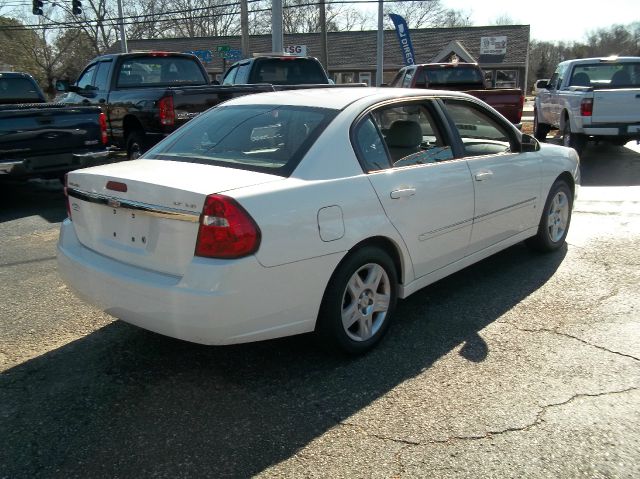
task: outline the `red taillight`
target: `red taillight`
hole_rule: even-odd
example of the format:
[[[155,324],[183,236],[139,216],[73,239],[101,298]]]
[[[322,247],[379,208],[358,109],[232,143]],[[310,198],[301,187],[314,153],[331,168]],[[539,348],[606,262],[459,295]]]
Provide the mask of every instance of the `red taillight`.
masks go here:
[[[171,96],[165,96],[158,101],[160,124],[167,126],[173,126],[175,122],[175,115],[173,97]]]
[[[212,194],[206,198],[200,219],[200,223],[195,251],[195,256],[229,259],[250,255],[258,249],[261,238],[260,230],[249,214],[233,199],[222,195]]]
[[[580,110],[580,115],[583,116],[592,116],[593,112],[593,100],[594,99],[590,98],[588,99],[584,99],[581,101]]]
[[[68,192],[68,173],[66,173],[64,177],[64,188],[63,188],[65,199],[67,214],[67,215],[70,220],[72,219],[70,203]]]
[[[106,116],[104,113],[100,113],[99,116],[99,123],[101,134],[101,140],[104,145],[108,144],[107,125]]]

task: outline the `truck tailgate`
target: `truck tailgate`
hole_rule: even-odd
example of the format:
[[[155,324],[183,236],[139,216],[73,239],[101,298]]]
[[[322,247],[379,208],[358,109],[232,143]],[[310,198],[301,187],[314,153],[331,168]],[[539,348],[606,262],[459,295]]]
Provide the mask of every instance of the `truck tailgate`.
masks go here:
[[[99,122],[100,109],[96,107],[69,107],[65,105],[46,104],[44,105],[16,105],[0,108],[0,156],[19,156],[23,158],[85,149],[94,146],[101,145],[101,132]]]
[[[599,90],[594,91],[594,100],[592,118],[592,124],[599,123],[636,123],[640,122],[640,88],[627,88],[629,89]]]
[[[519,89],[489,89],[487,90],[469,90],[465,92],[482,100],[494,108],[514,124],[520,123],[524,104],[524,97],[522,93]]]
[[[221,103],[233,98],[250,94],[272,91],[274,90],[273,85],[208,85],[207,86],[169,89],[173,93],[175,116],[175,125],[179,126],[206,110]]]

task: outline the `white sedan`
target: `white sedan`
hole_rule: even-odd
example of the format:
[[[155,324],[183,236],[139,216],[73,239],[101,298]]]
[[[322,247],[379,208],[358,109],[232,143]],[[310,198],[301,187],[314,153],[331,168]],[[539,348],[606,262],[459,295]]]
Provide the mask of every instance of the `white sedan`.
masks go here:
[[[542,144],[517,130],[497,112],[471,96],[453,92],[363,88],[330,88],[259,94],[235,99],[204,113],[151,149],[141,159],[70,172],[66,184],[69,216],[62,224],[58,248],[59,271],[66,283],[84,300],[127,322],[168,336],[205,344],[241,343],[315,331],[324,341],[352,354],[365,352],[379,342],[390,326],[397,300],[522,240],[544,252],[560,248],[564,243],[579,182],[579,159],[574,149]]]

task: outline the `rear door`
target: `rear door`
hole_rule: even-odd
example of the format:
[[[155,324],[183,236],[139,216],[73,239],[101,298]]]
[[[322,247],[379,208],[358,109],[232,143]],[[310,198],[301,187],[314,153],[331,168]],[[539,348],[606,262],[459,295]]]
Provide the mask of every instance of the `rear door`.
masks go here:
[[[437,108],[429,99],[421,102],[400,103],[375,109],[357,125],[354,137],[357,152],[364,170],[369,173],[369,179],[388,217],[403,239],[410,253],[416,279],[462,258],[467,248],[471,232],[473,212],[473,186],[468,166],[463,159],[455,159],[449,138],[446,131],[439,122]]]
[[[444,106],[464,147],[464,153],[472,175],[475,194],[475,209],[469,253],[479,251],[519,233],[535,225],[539,216],[540,200],[541,166],[539,155],[532,153],[519,153],[519,140],[513,128],[497,116],[478,103],[460,99],[444,99]]]

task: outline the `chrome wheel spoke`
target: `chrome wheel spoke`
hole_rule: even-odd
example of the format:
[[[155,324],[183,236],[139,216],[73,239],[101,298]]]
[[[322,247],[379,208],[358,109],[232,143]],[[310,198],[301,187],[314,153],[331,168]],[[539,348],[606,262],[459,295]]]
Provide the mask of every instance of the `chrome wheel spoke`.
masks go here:
[[[374,313],[381,312],[385,312],[388,310],[391,298],[389,294],[376,294],[374,301],[373,310]]]
[[[373,335],[372,326],[372,318],[369,314],[368,316],[364,316],[360,318],[359,325],[359,332],[360,340],[364,341],[368,339]]]
[[[352,302],[347,308],[343,309],[342,313],[342,317],[343,327],[347,330],[353,326],[357,321],[361,319],[361,315],[359,311],[355,302]]]

